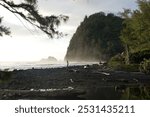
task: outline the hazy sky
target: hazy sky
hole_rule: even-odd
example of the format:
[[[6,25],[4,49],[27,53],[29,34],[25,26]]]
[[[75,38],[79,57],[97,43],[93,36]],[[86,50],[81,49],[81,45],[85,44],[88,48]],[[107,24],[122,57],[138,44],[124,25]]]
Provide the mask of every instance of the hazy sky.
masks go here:
[[[42,58],[46,58],[49,56],[53,56],[57,58],[59,60],[63,60],[70,40],[73,34],[75,33],[76,29],[84,19],[85,15],[89,15],[100,11],[116,13],[123,11],[123,8],[129,8],[133,9],[137,8],[135,0],[38,0],[39,9],[41,14],[46,15],[58,15],[62,14],[67,15],[71,18],[69,20],[67,23],[63,23],[59,28],[61,31],[68,34],[69,35],[60,39],[50,39],[44,34],[30,25],[26,22],[24,22],[24,25],[26,25],[26,29],[23,25],[14,15],[10,13],[5,9],[0,6],[0,16],[4,16],[3,23],[9,27],[11,28],[11,32],[12,32],[11,36],[8,36],[0,37],[0,61],[37,61],[41,59]],[[14,0],[15,2],[17,1],[19,2],[23,0]]]

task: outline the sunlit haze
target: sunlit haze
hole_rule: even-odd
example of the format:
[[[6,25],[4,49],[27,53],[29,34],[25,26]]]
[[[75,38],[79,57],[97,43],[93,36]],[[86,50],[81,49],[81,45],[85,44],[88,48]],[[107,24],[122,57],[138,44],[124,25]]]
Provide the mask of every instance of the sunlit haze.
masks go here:
[[[59,60],[63,60],[67,50],[68,45],[69,47],[69,42],[73,34],[75,33],[76,29],[83,20],[85,16],[85,15],[89,15],[98,12],[103,11],[107,13],[112,12],[116,14],[121,11],[123,11],[123,8],[128,8],[135,9],[136,5],[135,0],[39,0],[38,4],[40,13],[44,15],[58,15],[63,14],[69,16],[69,21],[66,23],[62,23],[59,28],[60,31],[68,34],[68,35],[62,38],[58,39],[51,39],[47,37],[47,36],[37,29],[21,19],[21,21],[13,14],[12,14],[8,11],[2,7],[0,5],[0,16],[4,16],[2,24],[11,28],[11,36],[6,36],[0,37],[0,61],[38,61],[43,58],[47,58],[48,56],[52,56]],[[20,0],[14,0],[17,1],[22,1]]]

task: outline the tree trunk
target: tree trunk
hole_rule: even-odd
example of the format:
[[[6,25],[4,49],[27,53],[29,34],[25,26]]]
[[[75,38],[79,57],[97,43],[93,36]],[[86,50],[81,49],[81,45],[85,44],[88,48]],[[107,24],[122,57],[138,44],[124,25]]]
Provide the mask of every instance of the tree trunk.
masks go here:
[[[126,43],[125,48],[126,53],[125,62],[127,65],[130,64],[129,53],[129,48],[127,44]]]

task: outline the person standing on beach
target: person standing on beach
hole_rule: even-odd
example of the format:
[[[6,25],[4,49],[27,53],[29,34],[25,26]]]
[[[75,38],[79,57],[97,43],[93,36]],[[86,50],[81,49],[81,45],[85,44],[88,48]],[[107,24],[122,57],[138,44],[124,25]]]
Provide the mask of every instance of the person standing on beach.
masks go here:
[[[67,59],[67,69],[69,66],[69,61]]]

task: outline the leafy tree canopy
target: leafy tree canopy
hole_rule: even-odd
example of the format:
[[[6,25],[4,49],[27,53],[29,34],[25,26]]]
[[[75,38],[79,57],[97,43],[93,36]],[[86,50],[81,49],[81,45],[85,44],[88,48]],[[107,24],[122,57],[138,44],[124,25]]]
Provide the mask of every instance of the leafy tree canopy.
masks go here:
[[[125,20],[124,21],[124,27],[121,34],[121,39],[123,42],[123,43],[128,45],[131,52],[135,52],[140,51],[143,49],[150,49],[150,45],[149,47],[150,41],[150,12],[149,14],[150,8],[150,1],[148,0],[139,0],[137,1],[138,5],[138,9],[132,11],[129,9],[125,9],[123,13],[121,14]]]
[[[137,1],[138,7],[138,9],[132,11],[129,9],[125,9],[123,13],[121,13],[121,16],[125,19],[123,23],[124,25],[124,27],[121,33],[121,35],[120,37],[125,46],[126,54],[126,63],[129,64],[132,60],[129,59],[134,57],[131,57],[136,55],[136,59],[143,60],[144,58],[148,58],[147,54],[145,54],[145,50],[146,51],[150,50],[150,15],[149,10],[150,12],[150,0],[139,0]]]

